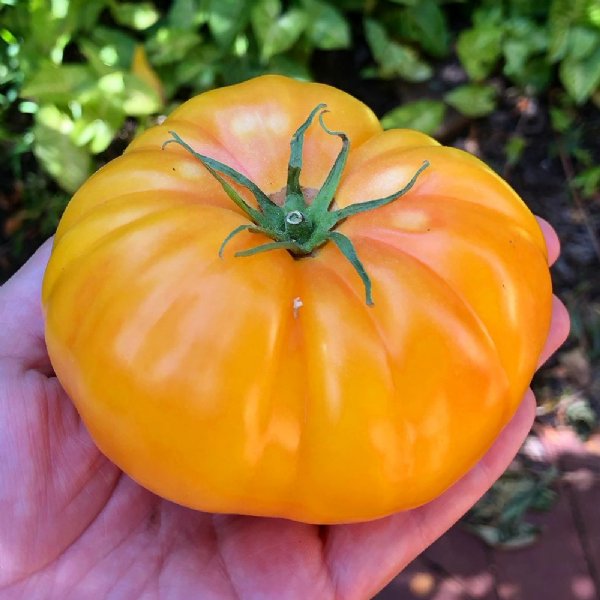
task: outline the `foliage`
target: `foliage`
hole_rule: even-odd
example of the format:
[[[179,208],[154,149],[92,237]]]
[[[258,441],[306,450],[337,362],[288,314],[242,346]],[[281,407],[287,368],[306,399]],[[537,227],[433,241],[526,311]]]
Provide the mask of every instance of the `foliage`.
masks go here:
[[[2,122],[12,103],[18,103],[19,111],[33,115],[33,151],[45,168],[67,192],[74,192],[95,167],[91,157],[105,151],[129,117],[135,118],[141,127],[148,123],[148,117],[161,111],[179,94],[190,94],[221,84],[231,83],[264,72],[275,71],[308,78],[307,60],[313,50],[346,47],[350,42],[349,26],[343,16],[332,4],[316,0],[302,0],[288,10],[277,0],[257,0],[250,2],[235,0],[204,1],[198,0],[177,0],[163,13],[151,2],[136,3],[101,0],[91,3],[84,0],[29,0],[21,2],[1,0],[3,27],[0,31],[4,64],[0,72]]]
[[[466,516],[464,522],[466,528],[492,547],[507,549],[517,549],[529,545],[535,541],[540,529],[525,519],[529,510],[545,511],[551,507],[556,497],[556,493],[550,486],[558,475],[555,469],[539,472],[532,468],[525,468],[524,464],[515,463],[510,467]]]
[[[499,73],[528,93],[540,93],[558,81],[575,104],[599,100],[600,66],[600,0],[544,0],[536,4],[523,0],[340,0],[175,0],[169,3],[127,2],[116,0],[0,0],[0,136],[11,139],[10,117],[17,111],[29,116],[31,124],[31,149],[49,174],[68,192],[74,191],[98,164],[94,156],[104,152],[129,120],[141,129],[151,123],[153,116],[166,112],[181,99],[215,86],[237,82],[262,73],[275,72],[310,80],[314,54],[366,43],[372,58],[361,71],[364,78],[390,79],[400,78],[408,82],[428,82],[442,60],[448,60],[454,47],[469,80],[438,98],[398,108],[385,116],[384,126],[413,126],[435,134],[449,106],[474,119],[494,111],[498,95],[491,81]],[[598,173],[592,170],[576,182],[588,191],[597,181]],[[456,29],[452,16],[458,14],[469,27]]]
[[[600,2],[596,0],[545,0],[534,3],[523,0],[485,0],[475,3],[476,7],[472,14],[472,26],[460,32],[457,39],[457,51],[462,64],[473,81],[480,82],[492,75],[499,69],[509,81],[531,93],[541,93],[553,82],[556,71],[565,90],[577,104],[583,104],[596,92],[600,83]]]

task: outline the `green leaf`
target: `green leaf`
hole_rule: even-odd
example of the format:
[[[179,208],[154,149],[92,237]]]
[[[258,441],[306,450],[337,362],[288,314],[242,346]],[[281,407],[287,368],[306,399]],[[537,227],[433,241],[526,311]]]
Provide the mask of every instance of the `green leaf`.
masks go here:
[[[547,88],[553,78],[553,71],[550,65],[544,56],[535,56],[522,65],[519,71],[510,74],[510,79],[518,85],[526,89],[530,93],[538,94]]]
[[[158,21],[160,14],[152,2],[141,2],[137,3],[117,1],[110,2],[110,10],[116,22],[123,26],[132,28],[136,30],[146,30]]]
[[[473,12],[473,17],[472,17],[474,28],[486,28],[501,27],[505,19],[503,3],[493,2],[482,2],[480,6]]]
[[[416,52],[411,48],[391,40],[382,25],[373,19],[366,19],[364,23],[365,34],[373,56],[379,67],[379,75],[383,78],[393,78],[398,76],[410,81],[423,81],[429,79],[433,73],[431,66],[421,60]]]
[[[82,92],[95,84],[95,78],[91,69],[84,65],[66,65],[58,66],[46,62],[23,87],[20,93],[21,97],[28,98],[34,98],[43,103],[50,103],[67,104],[75,98]]]
[[[133,116],[141,116],[153,114],[159,111],[162,104],[159,96],[156,90],[140,78],[131,73],[117,71],[101,78],[98,82],[98,89],[104,93],[109,102],[119,107],[125,114]]]
[[[27,19],[26,25],[20,30],[27,35],[22,43],[26,53],[33,59],[32,63],[36,63],[40,59],[44,60],[49,58],[57,63],[57,52],[62,55],[62,50],[74,32],[74,23],[67,19],[63,11],[54,11],[51,2],[28,2],[26,17]]]
[[[55,107],[45,107],[38,112],[33,130],[34,136],[33,152],[45,169],[58,183],[66,192],[73,193],[83,183],[90,174],[92,166],[91,159],[87,151],[75,145],[69,136],[70,131],[65,130],[71,128],[68,117],[59,113]]]
[[[555,26],[550,28],[549,39],[549,46],[548,57],[549,61],[553,63],[559,61],[565,56],[568,46],[569,30],[568,26],[563,27],[556,24]]]
[[[504,40],[510,40],[519,41],[527,44],[528,54],[542,53],[546,51],[548,47],[548,37],[546,28],[537,24],[533,21],[521,17],[511,19],[505,22],[504,35]]]
[[[75,124],[70,137],[77,146],[84,146],[88,145],[89,151],[93,154],[97,154],[104,151],[110,144],[118,130],[114,128],[108,122],[101,119],[93,119],[91,122],[80,118]]]
[[[374,4],[373,0],[336,0],[336,4],[337,8],[345,13],[352,11],[359,11],[363,12],[367,9]]]
[[[570,30],[573,25],[580,24],[584,24],[587,20],[587,15],[588,5],[593,4],[588,0],[553,0],[550,9],[548,19],[548,24],[550,41],[548,57],[551,62],[556,62],[565,57],[569,46]]]
[[[87,60],[90,66],[97,75],[101,76],[111,72],[114,68],[118,66],[118,56],[115,50],[106,50],[100,47],[89,39],[84,38],[80,40],[79,45],[80,50]]]
[[[531,2],[531,0],[508,0],[507,11],[511,17],[522,17],[528,20],[536,21],[542,19],[546,20],[548,15],[548,5],[551,0],[545,0],[542,2]]]
[[[511,19],[506,22],[504,42],[502,46],[505,62],[503,73],[514,83],[534,93],[538,93],[545,89],[551,80],[552,74],[550,66],[545,57],[548,45],[548,38],[546,29],[537,25],[533,21],[519,17]]]
[[[219,62],[220,58],[220,51],[214,44],[202,44],[194,50],[194,60],[184,60],[180,61],[167,71],[165,75],[167,83],[170,82],[176,86],[182,85],[189,86],[195,91],[202,91],[214,87],[217,74],[221,66],[227,67]],[[240,61],[234,61],[239,64]]]
[[[475,118],[485,116],[494,111],[496,104],[496,92],[493,86],[477,84],[468,84],[457,87],[445,95],[445,99],[447,103],[466,116]]]
[[[137,43],[135,38],[121,30],[104,27],[95,27],[90,37],[91,41],[99,48],[99,57],[101,61],[110,66],[124,69],[129,68],[132,62],[134,50]]]
[[[298,79],[307,80],[311,80],[311,74],[308,66],[286,55],[278,55],[273,57],[269,64],[266,72],[271,73],[275,73]]]
[[[303,0],[302,4],[306,11],[308,20],[306,32],[309,39],[316,48],[325,49],[336,49],[349,47],[351,39],[350,27],[344,15],[336,8],[332,5],[318,0]]]
[[[98,88],[85,99],[75,120],[70,136],[71,140],[78,146],[86,146],[90,153],[97,154],[103,151],[108,147],[123,124],[126,117],[122,107],[106,101],[105,93]]]
[[[597,0],[590,0],[587,7],[587,22],[595,27],[600,29],[600,2]]]
[[[591,55],[596,48],[600,47],[600,32],[588,27],[579,26],[575,26],[569,31],[567,55],[569,59],[577,61],[584,59]]]
[[[171,5],[168,15],[169,26],[177,30],[187,31],[194,30],[204,22],[206,16],[204,11],[201,10],[201,6],[202,0],[175,0]]]
[[[513,166],[518,164],[527,145],[526,139],[522,135],[515,134],[510,137],[505,146],[505,151],[508,165]]]
[[[149,39],[145,46],[151,63],[156,66],[173,64],[174,63],[178,65],[183,61],[192,49],[199,52],[202,39],[200,35],[194,31],[181,30],[167,27],[162,27],[155,32]]]
[[[47,127],[64,134],[69,134],[73,128],[73,121],[70,115],[60,109],[52,104],[45,104],[38,109],[35,120],[37,124],[41,124]]]
[[[461,63],[471,78],[476,81],[481,81],[487,77],[492,71],[496,65],[501,54],[503,33],[502,29],[495,26],[478,26],[480,27],[464,31],[459,36],[457,42],[457,52]]]
[[[227,60],[221,61],[216,65],[215,69],[222,82],[226,85],[232,85],[259,76],[272,72],[273,64],[279,57],[275,57],[267,64],[260,64],[258,60]]]
[[[281,5],[279,0],[260,0],[252,9],[251,18],[253,29],[260,46],[261,61],[266,62],[273,56],[286,51],[294,45],[305,29],[308,23],[308,18],[305,11],[293,8],[281,15]]]
[[[584,197],[590,198],[599,193],[600,191],[600,166],[592,166],[578,174],[572,181],[573,185],[581,190]]]
[[[209,29],[216,43],[223,48],[228,48],[233,42],[236,37],[247,26],[249,15],[249,10],[252,3],[241,0],[207,0],[208,22]]]
[[[574,124],[574,119],[570,111],[564,109],[557,106],[550,106],[549,112],[553,129],[557,132],[562,133],[572,128]]]
[[[97,85],[94,89],[84,95],[80,100],[81,104],[74,120],[74,125],[70,135],[75,144],[79,146],[86,146],[93,155],[105,150],[124,123],[126,116],[119,98],[107,102],[107,94]]]
[[[409,37],[420,45],[424,50],[437,57],[443,57],[448,53],[449,35],[445,15],[436,0],[421,0],[403,11],[402,18],[404,25],[410,32]]]
[[[559,70],[559,77],[565,88],[569,94],[577,104],[583,104],[596,90],[600,84],[600,46],[598,46],[593,54],[581,60],[575,60],[570,57],[568,57],[561,62]]]
[[[442,101],[424,99],[405,104],[394,109],[383,116],[381,123],[384,129],[397,128],[407,128],[419,130],[427,134],[432,135],[438,130],[443,121],[446,109],[445,105]]]
[[[517,39],[507,39],[503,45],[503,52],[505,60],[505,65],[502,71],[508,76],[518,75],[522,71],[531,52],[531,46],[525,41]]]
[[[95,0],[92,2],[88,0],[69,0],[69,13],[68,18],[72,18],[75,24],[74,30],[90,31],[96,26],[102,12],[107,4],[107,0]]]

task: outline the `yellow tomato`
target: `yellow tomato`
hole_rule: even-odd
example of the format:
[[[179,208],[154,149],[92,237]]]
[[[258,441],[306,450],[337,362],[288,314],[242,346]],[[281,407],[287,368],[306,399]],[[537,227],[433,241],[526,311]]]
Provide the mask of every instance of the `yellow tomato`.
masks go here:
[[[528,386],[550,326],[551,290],[545,242],[535,219],[517,194],[487,166],[466,152],[442,146],[422,133],[406,130],[383,131],[371,110],[348,94],[325,85],[269,76],[205,93],[183,104],[162,124],[140,135],[122,155],[91,177],[74,196],[61,220],[43,287],[48,350],[58,376],[100,449],[136,481],[165,498],[204,511],[284,517],[314,523],[339,523],[371,519],[423,504],[440,494],[476,463],[513,415]],[[328,108],[321,127],[315,120],[305,131],[300,182],[305,197],[315,197],[341,150],[339,130],[348,136],[350,149],[331,210],[396,193],[424,166],[411,189],[392,203],[343,219],[333,230],[349,240],[372,286],[372,306],[365,301],[365,280],[332,237],[301,257],[283,247],[245,257],[234,254],[273,241],[269,236],[246,229],[253,224],[200,159],[180,143],[166,143],[175,134],[197,153],[240,171],[279,205],[286,194],[291,137],[321,102]],[[233,182],[241,197],[259,211],[250,193]],[[236,229],[240,230],[218,257],[224,240]]]

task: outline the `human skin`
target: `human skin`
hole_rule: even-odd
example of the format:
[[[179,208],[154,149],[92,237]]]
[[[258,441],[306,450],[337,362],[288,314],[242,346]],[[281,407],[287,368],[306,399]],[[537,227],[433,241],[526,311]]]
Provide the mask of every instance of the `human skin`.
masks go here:
[[[203,513],[184,508],[156,496],[135,483],[99,452],[54,374],[45,348],[43,316],[40,301],[41,282],[51,247],[48,241],[13,278],[0,288],[0,534],[0,600],[76,600],[87,598],[114,600],[253,599],[288,599],[359,600],[371,597],[466,512],[505,470],[527,435],[535,416],[535,399],[529,390],[515,415],[482,460],[449,490],[429,504],[374,521],[350,525],[318,526],[277,519]],[[569,320],[565,307],[554,297],[552,325],[540,365],[562,344],[568,334]],[[560,246],[552,228],[540,219],[552,263],[558,256]]]

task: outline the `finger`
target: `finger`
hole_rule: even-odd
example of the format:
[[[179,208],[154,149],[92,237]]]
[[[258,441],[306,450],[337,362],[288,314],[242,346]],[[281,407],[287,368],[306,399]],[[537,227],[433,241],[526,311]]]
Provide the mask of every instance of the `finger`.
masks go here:
[[[538,368],[562,345],[568,336],[570,327],[570,320],[568,312],[565,306],[556,296],[553,296],[552,315],[550,330],[546,344],[540,356],[538,364]],[[550,266],[557,260],[560,253],[560,242],[555,230],[546,220],[540,217],[536,217],[545,238],[548,251],[548,261]]]
[[[512,420],[505,428],[483,459],[464,477],[441,496],[432,502],[414,510],[400,513],[372,522],[332,527],[325,549],[325,555],[339,598],[355,599],[371,597],[429,545],[451,526],[482,496],[504,471],[517,452],[530,429],[535,415],[535,400],[530,390]]]
[[[44,321],[41,303],[41,288],[43,276],[51,250],[52,240],[47,240],[18,272],[0,288],[0,358],[15,358],[27,368],[46,366],[48,362],[44,339]]]
[[[545,239],[548,252],[548,261],[551,266],[556,261],[560,253],[560,242],[555,230],[546,220],[540,217],[536,217]]]
[[[538,364],[538,369],[553,354],[564,343],[568,336],[570,329],[570,318],[567,309],[560,299],[553,295],[553,302],[552,317],[549,334],[544,348],[540,356]]]

